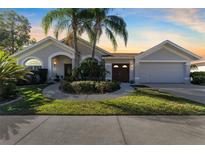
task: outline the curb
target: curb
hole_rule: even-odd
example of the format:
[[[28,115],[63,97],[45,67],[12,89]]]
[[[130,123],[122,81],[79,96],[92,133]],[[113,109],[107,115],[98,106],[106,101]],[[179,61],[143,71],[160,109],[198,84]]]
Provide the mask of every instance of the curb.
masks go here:
[[[21,95],[20,97],[17,98],[8,102],[1,104],[0,105],[1,108],[2,106],[14,103],[22,99]]]

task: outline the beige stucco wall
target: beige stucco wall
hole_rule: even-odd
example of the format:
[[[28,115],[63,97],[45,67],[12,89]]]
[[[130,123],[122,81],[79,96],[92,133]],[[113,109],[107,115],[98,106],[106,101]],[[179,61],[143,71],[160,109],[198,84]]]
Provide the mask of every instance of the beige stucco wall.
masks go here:
[[[86,58],[91,57],[92,53],[92,49],[86,45],[80,42],[79,42],[78,46],[81,57],[80,55],[81,59],[81,61]],[[105,55],[102,53],[98,51],[100,50],[96,49],[95,56],[96,59],[100,61],[102,60],[102,55]]]
[[[180,52],[182,51],[177,48],[169,44],[166,44],[166,48],[167,47],[175,51],[177,51],[181,54],[185,56],[185,60],[186,59],[190,61],[197,60],[199,59],[186,52]],[[185,48],[184,50],[186,50]]]
[[[159,49],[159,51],[157,51],[151,54],[146,56],[143,58],[141,59],[144,60],[186,60],[186,59],[170,51],[170,50],[166,48],[163,48]]]
[[[16,57],[18,61],[19,64],[23,64],[25,60],[29,59],[30,57],[35,58],[35,57],[40,60],[43,64],[44,69],[45,68],[48,68],[48,57],[53,54],[59,52],[64,52],[69,53],[62,48],[51,40],[47,40],[41,44],[28,50],[22,54],[21,54]],[[81,61],[86,58],[91,57],[92,52],[92,48],[82,42],[79,41],[78,48],[78,49],[80,53],[80,61]],[[96,48],[95,56],[97,60],[102,60],[102,56],[107,54],[102,52]],[[74,55],[74,51],[70,51],[73,55],[71,56],[75,56]]]
[[[53,54],[57,53],[57,52],[69,54],[69,52],[68,52],[54,44],[51,44],[51,42],[48,42],[46,46],[44,45],[45,47],[42,46],[34,48],[30,50],[26,51],[27,52],[17,57],[18,61],[18,63],[24,65],[24,62],[30,58],[35,58],[39,59],[42,63],[43,64],[43,68],[48,68],[48,57],[49,57]],[[70,54],[71,57],[74,56]],[[72,50],[71,52],[73,52]]]

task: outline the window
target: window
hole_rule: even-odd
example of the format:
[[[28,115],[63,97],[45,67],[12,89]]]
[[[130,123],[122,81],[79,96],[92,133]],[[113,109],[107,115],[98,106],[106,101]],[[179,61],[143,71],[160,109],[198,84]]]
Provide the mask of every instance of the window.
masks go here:
[[[127,65],[123,65],[122,68],[128,68],[128,66]]]
[[[42,63],[37,59],[30,59],[26,61],[25,64],[26,67],[32,70],[37,70],[41,68],[42,68]]]
[[[114,65],[113,68],[119,68],[119,66],[118,65]]]

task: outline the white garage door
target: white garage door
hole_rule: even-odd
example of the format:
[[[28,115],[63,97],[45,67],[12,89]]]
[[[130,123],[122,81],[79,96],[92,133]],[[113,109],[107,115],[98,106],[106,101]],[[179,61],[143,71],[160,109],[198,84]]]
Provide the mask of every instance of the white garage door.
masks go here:
[[[185,70],[184,63],[140,63],[139,70],[140,79],[140,83],[184,83],[184,74]]]

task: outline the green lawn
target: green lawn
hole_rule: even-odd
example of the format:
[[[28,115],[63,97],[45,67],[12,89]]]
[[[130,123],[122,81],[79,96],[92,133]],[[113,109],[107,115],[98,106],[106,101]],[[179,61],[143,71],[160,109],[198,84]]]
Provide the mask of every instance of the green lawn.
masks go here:
[[[61,115],[65,114],[70,115],[201,115],[205,115],[205,105],[200,105],[192,101],[170,95],[170,94],[160,92],[156,90],[148,88],[139,88],[133,92],[133,94],[129,96],[125,96],[115,99],[108,100],[104,101],[85,101],[53,100],[46,98],[42,95],[42,89],[46,87],[46,85],[39,85],[37,86],[26,86],[20,88],[21,94],[23,95],[23,99],[15,104],[7,105],[1,108],[2,114],[57,114]]]

